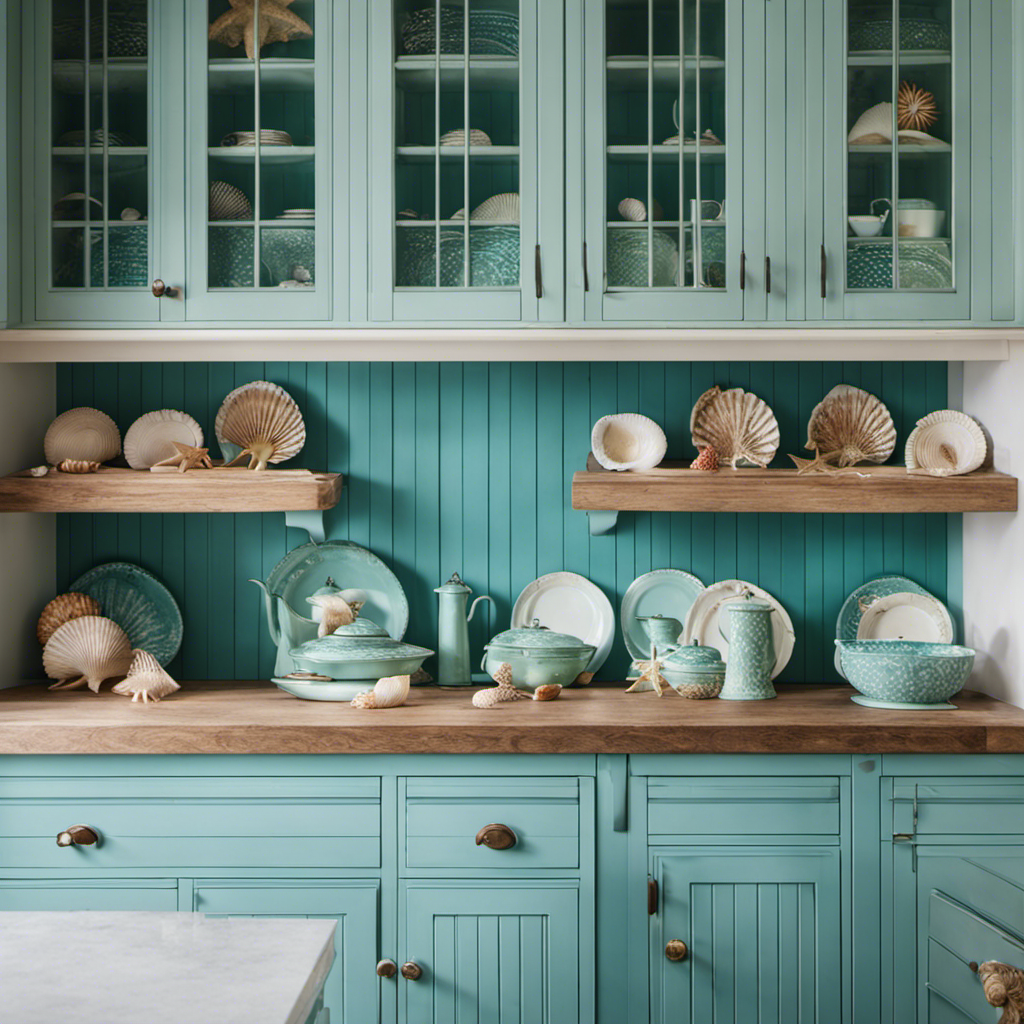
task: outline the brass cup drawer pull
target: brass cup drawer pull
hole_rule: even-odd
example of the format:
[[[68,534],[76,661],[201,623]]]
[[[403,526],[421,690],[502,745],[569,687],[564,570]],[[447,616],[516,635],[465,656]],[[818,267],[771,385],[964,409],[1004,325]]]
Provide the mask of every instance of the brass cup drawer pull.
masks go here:
[[[514,847],[518,841],[516,833],[506,825],[498,823],[492,823],[486,825],[478,831],[475,839],[476,845],[483,845],[496,850],[502,850]]]
[[[100,839],[100,832],[93,827],[81,824],[76,824],[59,833],[56,838],[57,845],[63,847],[75,845],[96,845]]]
[[[683,940],[673,939],[666,944],[665,951],[666,957],[671,961],[682,961],[688,958],[688,949],[687,945]]]
[[[401,973],[404,978],[411,981],[415,981],[421,978],[423,972],[421,967],[413,961],[407,961],[401,967]]]
[[[397,963],[390,959],[381,959],[376,966],[376,973],[379,977],[386,978],[391,978],[395,976],[398,971]]]

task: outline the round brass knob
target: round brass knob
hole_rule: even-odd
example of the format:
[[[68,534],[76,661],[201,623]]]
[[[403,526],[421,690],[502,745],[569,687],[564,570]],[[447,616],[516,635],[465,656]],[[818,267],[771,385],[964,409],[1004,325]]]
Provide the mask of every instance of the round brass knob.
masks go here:
[[[86,825],[76,824],[57,834],[56,841],[57,845],[64,847],[75,845],[93,845],[99,842],[100,835],[98,830]]]
[[[491,823],[480,829],[475,838],[476,845],[484,845],[492,849],[501,850],[516,846],[518,840],[515,832],[506,825],[498,823]]]
[[[688,955],[688,947],[684,941],[676,939],[672,939],[666,944],[665,951],[666,957],[672,961],[681,961],[686,959]]]
[[[413,961],[407,961],[401,967],[401,973],[404,978],[411,981],[416,981],[422,976],[423,972],[421,967]]]
[[[376,974],[383,978],[390,978],[394,977],[398,970],[396,963],[390,959],[381,959],[376,966]]]
[[[160,279],[155,279],[152,283],[152,292],[155,297],[161,297],[176,298],[180,289],[166,285],[164,281]]]

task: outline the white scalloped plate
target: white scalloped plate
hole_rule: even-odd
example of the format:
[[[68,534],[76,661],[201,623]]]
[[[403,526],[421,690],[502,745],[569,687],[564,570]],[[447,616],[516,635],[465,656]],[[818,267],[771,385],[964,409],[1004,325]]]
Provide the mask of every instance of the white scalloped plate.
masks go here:
[[[863,613],[858,625],[857,640],[896,639],[948,644],[953,642],[954,632],[953,622],[946,606],[932,595],[908,592],[898,592],[878,599],[871,603]]]

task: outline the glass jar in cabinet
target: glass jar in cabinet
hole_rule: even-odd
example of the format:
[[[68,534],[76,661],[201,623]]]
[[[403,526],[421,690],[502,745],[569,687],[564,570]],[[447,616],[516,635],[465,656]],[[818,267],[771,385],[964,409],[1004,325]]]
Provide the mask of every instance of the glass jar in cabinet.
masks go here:
[[[563,316],[563,181],[562,6],[531,0],[396,0],[371,6],[372,118],[369,137],[371,235],[370,318],[384,321],[502,321],[561,320]]]
[[[587,0],[585,7],[585,74],[584,152],[585,188],[584,304],[586,319],[612,321],[676,321],[743,318],[743,293],[747,280],[743,242],[743,153],[742,4],[697,0]]]

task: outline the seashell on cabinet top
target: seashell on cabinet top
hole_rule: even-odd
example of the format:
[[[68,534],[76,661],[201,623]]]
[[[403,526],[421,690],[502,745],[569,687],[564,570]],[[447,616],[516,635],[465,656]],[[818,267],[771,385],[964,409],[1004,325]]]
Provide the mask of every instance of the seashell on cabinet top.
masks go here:
[[[143,650],[135,650],[133,654],[132,661],[126,678],[113,686],[112,692],[122,695],[131,696],[133,702],[156,703],[162,698],[180,689],[180,685],[167,673],[154,656]]]
[[[976,420],[964,413],[948,409],[933,412],[919,420],[908,437],[905,449],[905,460],[908,472],[939,476],[964,475],[981,467],[986,459],[988,447],[984,432]]]
[[[595,458],[603,468],[615,471],[638,470],[648,470],[658,465],[664,458],[667,447],[666,435],[660,426],[648,417],[633,413],[621,413],[601,417],[595,424],[592,430],[591,446]]]
[[[44,436],[44,450],[46,461],[53,466],[67,459],[86,461],[105,462],[116,457],[121,451],[121,438],[117,426],[109,416],[99,410],[89,407],[77,407],[64,412],[51,423]]]
[[[96,693],[103,681],[114,676],[126,676],[131,664],[131,648],[127,635],[114,621],[100,616],[81,616],[58,627],[44,646],[43,665],[48,677],[57,680],[49,689],[76,689],[87,686]]]
[[[808,425],[808,438],[805,447],[818,453],[822,461],[842,467],[852,466],[860,462],[884,463],[892,454],[896,443],[896,432],[891,415],[885,405],[876,397],[858,387],[842,384],[833,388],[813,410]]]
[[[284,389],[268,381],[255,381],[235,389],[226,397],[217,414],[215,422],[215,433],[223,451],[226,442],[240,449],[239,453],[225,464],[234,464],[249,455],[249,469],[265,470],[269,463],[279,463],[295,456],[303,447],[306,435],[305,426],[298,405]]]
[[[37,624],[37,637],[41,645],[45,645],[56,630],[67,622],[85,616],[100,616],[102,611],[99,602],[87,595],[76,592],[69,592],[57,596],[44,607]]]
[[[163,460],[173,457],[176,453],[173,441],[192,447],[200,447],[203,443],[203,432],[196,420],[185,412],[169,409],[161,409],[142,415],[132,423],[125,435],[123,448],[126,460],[133,469],[146,469]]]
[[[717,452],[720,464],[736,468],[741,465],[749,465],[765,468],[774,456],[779,446],[780,438],[778,423],[770,407],[759,397],[740,388],[734,388],[723,391],[717,384],[699,397],[691,412],[690,425],[692,443],[698,449],[709,445]]]

